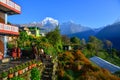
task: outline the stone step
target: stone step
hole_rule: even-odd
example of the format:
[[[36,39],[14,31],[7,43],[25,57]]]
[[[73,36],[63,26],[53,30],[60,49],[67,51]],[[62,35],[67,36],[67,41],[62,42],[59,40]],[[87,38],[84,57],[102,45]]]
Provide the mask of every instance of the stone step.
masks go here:
[[[48,75],[43,75],[43,77],[50,78],[52,76]]]
[[[50,61],[51,62],[53,60],[49,59],[43,59],[43,61]]]
[[[46,77],[48,78],[44,77],[41,79],[39,80],[52,80],[52,78],[50,77]]]
[[[45,66],[45,68],[43,72],[42,71],[42,75],[41,80],[52,80],[52,76],[53,68],[53,64],[51,58],[47,57],[49,58],[45,58],[44,57],[43,62]]]
[[[42,62],[46,65],[52,65],[54,63],[46,62]]]
[[[53,70],[43,70],[46,72],[51,72],[52,74]]]
[[[43,61],[43,63],[51,63],[53,62],[47,61]]]
[[[53,66],[51,65],[45,65],[46,68],[53,68]]]
[[[46,75],[52,75],[52,72],[44,72],[41,74]]]
[[[46,67],[45,70],[50,70],[54,68],[50,68]]]
[[[53,64],[45,64],[46,67],[53,67]]]

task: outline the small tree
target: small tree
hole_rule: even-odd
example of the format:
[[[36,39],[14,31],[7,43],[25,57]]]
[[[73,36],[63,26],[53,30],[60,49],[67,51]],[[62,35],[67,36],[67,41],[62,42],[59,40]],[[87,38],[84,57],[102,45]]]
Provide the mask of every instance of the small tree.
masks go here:
[[[87,48],[93,52],[94,52],[94,50],[97,55],[98,51],[103,49],[103,42],[94,36],[90,36],[88,44],[87,43]]]
[[[70,44],[70,38],[65,35],[62,35],[62,40],[63,44]]]
[[[112,53],[112,42],[108,40],[105,40],[105,46],[107,47],[108,53]]]
[[[70,39],[71,43],[76,44],[80,44],[80,39],[77,37],[73,37]]]
[[[19,45],[17,46],[21,47],[25,47],[26,46],[26,42],[30,41],[29,40],[29,37],[27,33],[28,32],[22,31],[21,30],[18,40],[17,38],[17,42]]]

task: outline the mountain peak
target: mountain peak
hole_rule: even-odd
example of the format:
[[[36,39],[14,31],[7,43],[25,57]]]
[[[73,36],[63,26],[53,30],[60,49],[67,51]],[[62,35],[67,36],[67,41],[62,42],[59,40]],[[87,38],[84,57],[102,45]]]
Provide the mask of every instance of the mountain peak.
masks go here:
[[[59,21],[50,17],[46,17],[42,22],[43,26],[44,25],[48,23],[54,24],[56,25],[60,24],[57,22]]]

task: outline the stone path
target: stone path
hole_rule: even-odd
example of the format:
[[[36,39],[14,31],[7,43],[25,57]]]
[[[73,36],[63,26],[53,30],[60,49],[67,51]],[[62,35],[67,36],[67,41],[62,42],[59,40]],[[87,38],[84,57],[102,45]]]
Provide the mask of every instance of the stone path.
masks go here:
[[[52,80],[52,76],[53,68],[53,64],[51,58],[44,58],[43,61],[44,66],[45,64],[45,68],[42,73],[41,80]]]

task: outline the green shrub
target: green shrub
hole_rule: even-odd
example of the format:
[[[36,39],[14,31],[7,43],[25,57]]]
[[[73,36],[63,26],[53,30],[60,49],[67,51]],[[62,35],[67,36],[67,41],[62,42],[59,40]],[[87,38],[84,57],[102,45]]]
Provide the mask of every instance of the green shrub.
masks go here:
[[[11,43],[8,43],[7,45],[8,49],[12,49],[15,45]]]
[[[4,78],[8,76],[8,72],[6,71],[4,71],[1,73],[1,77]]]
[[[26,80],[22,78],[17,76],[17,77],[12,78],[11,80]]]
[[[14,71],[17,72],[19,69],[19,65],[17,65],[14,67]]]
[[[10,67],[8,71],[9,74],[14,73],[14,68]]]
[[[31,80],[40,80],[40,70],[39,72],[38,68],[33,68],[31,71]]]

